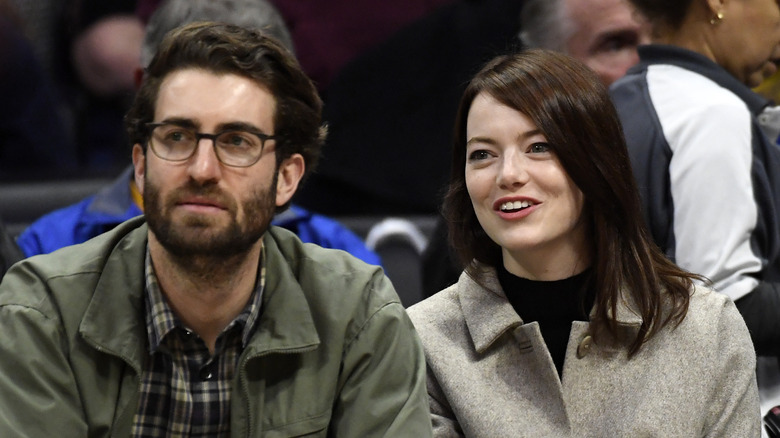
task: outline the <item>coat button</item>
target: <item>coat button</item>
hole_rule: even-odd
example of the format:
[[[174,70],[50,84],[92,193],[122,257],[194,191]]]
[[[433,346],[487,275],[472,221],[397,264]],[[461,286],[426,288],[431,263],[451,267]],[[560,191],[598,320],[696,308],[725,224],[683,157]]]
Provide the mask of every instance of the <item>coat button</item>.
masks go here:
[[[589,352],[593,344],[593,340],[591,335],[586,335],[582,340],[578,346],[576,354],[578,359],[581,359],[586,356]]]

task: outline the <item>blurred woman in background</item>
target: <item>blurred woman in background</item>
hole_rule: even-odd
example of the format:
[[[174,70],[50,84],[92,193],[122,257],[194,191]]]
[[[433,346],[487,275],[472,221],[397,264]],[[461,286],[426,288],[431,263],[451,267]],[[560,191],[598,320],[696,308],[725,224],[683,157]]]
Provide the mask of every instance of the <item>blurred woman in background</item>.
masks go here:
[[[636,178],[640,187],[646,221],[655,243],[682,268],[705,276],[712,281],[713,288],[729,296],[743,315],[758,355],[780,356],[780,171],[780,150],[775,143],[780,127],[780,110],[750,89],[776,69],[774,62],[780,57],[780,7],[777,0],[630,0],[651,22],[653,44],[639,47],[640,63],[612,86],[611,93],[622,122]]]

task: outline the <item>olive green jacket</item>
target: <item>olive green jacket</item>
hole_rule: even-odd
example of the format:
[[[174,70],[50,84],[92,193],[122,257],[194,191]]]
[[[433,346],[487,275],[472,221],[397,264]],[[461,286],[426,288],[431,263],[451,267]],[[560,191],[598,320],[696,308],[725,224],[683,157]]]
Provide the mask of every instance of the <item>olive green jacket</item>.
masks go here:
[[[423,354],[418,337],[389,281],[378,267],[366,265],[345,253],[301,243],[292,233],[273,227],[264,238],[267,260],[266,286],[258,328],[240,357],[231,404],[231,437],[431,437]],[[134,219],[87,243],[23,261],[12,268],[0,284],[0,437],[129,437],[139,395],[139,374],[149,350],[144,318],[144,263],[147,229],[143,219]]]

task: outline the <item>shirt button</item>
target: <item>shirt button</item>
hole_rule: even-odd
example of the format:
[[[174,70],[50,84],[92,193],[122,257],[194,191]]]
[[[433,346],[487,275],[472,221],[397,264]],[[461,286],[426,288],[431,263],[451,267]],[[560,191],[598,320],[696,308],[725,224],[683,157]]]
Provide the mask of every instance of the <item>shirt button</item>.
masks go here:
[[[213,377],[213,373],[211,371],[210,367],[205,367],[200,370],[199,375],[200,379],[204,381],[208,381],[209,380]]]
[[[591,335],[586,335],[582,340],[578,346],[576,354],[578,359],[581,359],[586,356],[589,352],[593,344],[593,340]]]

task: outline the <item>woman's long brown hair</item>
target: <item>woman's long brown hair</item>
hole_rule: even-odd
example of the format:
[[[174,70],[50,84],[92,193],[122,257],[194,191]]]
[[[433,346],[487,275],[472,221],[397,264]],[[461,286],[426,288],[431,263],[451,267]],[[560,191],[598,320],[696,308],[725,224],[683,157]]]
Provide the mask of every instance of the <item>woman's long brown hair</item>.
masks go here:
[[[596,290],[595,310],[591,318],[591,331],[597,336],[605,332],[618,339],[618,327],[614,317],[622,293],[629,293],[642,319],[639,333],[628,345],[629,356],[635,354],[647,340],[668,324],[679,324],[687,313],[693,281],[704,279],[681,269],[668,260],[651,240],[643,222],[640,202],[620,122],[607,91],[592,71],[579,61],[561,53],[536,49],[517,54],[501,56],[491,61],[472,79],[464,93],[456,121],[451,178],[443,209],[448,222],[450,240],[468,274],[478,282],[482,271],[474,260],[484,265],[497,266],[503,262],[501,248],[489,238],[478,222],[466,188],[465,175],[466,153],[466,124],[470,106],[477,95],[485,93],[528,117],[543,133],[562,166],[584,195],[583,219],[587,221],[591,249],[592,271],[589,286]]]

